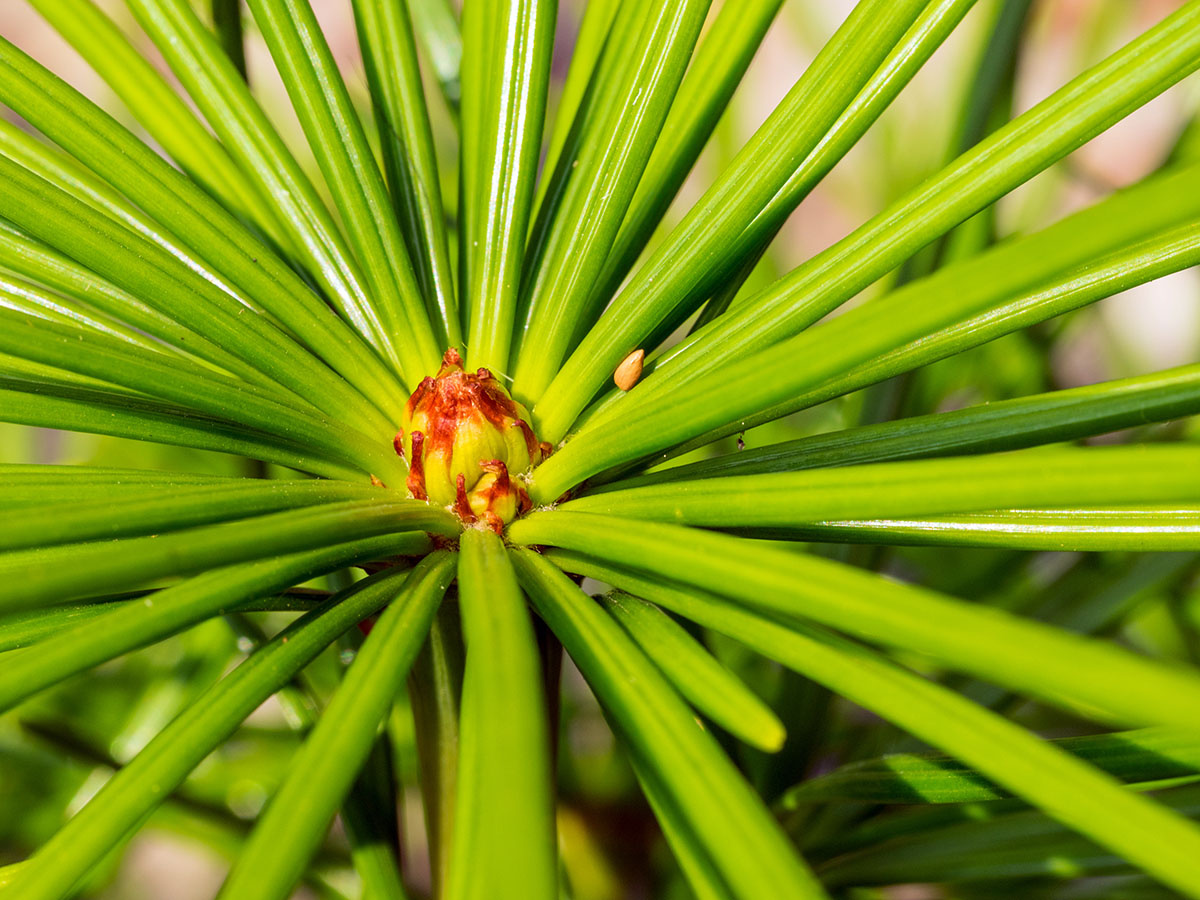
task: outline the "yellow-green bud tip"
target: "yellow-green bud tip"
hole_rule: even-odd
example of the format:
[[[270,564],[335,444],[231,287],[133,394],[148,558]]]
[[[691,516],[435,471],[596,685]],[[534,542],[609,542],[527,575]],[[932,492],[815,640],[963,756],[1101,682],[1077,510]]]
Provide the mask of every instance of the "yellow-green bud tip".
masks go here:
[[[549,454],[549,445],[538,442],[530,426],[527,409],[515,401],[486,367],[472,373],[464,372],[459,352],[450,348],[437,375],[425,378],[408,400],[394,448],[410,465],[407,486],[410,496],[452,508],[466,524],[481,525],[500,533],[504,525],[529,508],[530,500],[520,478]]]

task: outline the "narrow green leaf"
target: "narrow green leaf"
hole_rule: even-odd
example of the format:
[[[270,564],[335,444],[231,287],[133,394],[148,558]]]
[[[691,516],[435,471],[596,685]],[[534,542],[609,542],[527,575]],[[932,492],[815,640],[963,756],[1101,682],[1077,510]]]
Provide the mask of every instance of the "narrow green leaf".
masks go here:
[[[0,498],[8,500],[12,489],[18,485],[101,484],[168,482],[172,484],[199,483],[230,483],[230,476],[131,468],[86,466],[66,464],[61,465],[37,463],[0,463]]]
[[[767,752],[778,751],[786,736],[784,727],[774,712],[735,675],[726,668],[678,624],[656,607],[631,596],[604,596],[602,603],[689,703],[700,712],[735,736]]]
[[[680,189],[720,119],[781,6],[783,0],[749,0],[743,3],[723,5],[705,32],[692,59],[661,131],[671,139],[656,143],[589,302],[581,324],[589,326],[613,295],[640,255]],[[577,327],[574,347],[585,328]],[[960,5],[968,6],[975,0],[959,0]]]
[[[1141,509],[1110,508],[1022,509],[993,511],[914,519],[831,520],[788,531],[791,538],[821,541],[880,543],[892,545],[946,545],[1041,550],[1158,552],[1200,549],[1200,505],[1175,504]]]
[[[1183,226],[1084,264],[1026,290],[989,310],[977,312],[943,327],[935,326],[922,337],[877,353],[872,358],[845,360],[840,375],[825,380],[815,389],[802,389],[785,400],[744,418],[734,426],[727,424],[680,446],[681,450],[715,440],[717,435],[748,428],[885,379],[995,339],[1196,264],[1200,259],[1200,238],[1192,226]],[[820,333],[824,340],[835,336],[827,332]]]
[[[318,723],[291,762],[288,775],[263,812],[219,895],[222,899],[245,898],[268,900],[289,897],[373,745],[377,732],[421,646],[438,605],[452,578],[453,555],[435,552],[425,559],[407,576],[401,593],[375,624]]]
[[[211,412],[219,409],[219,401],[206,403],[199,385],[243,393],[252,409],[242,416],[243,421],[259,420],[260,427],[269,408],[278,422],[291,415],[299,419],[321,420],[323,414],[300,397],[271,381],[265,386],[248,383],[217,370],[170,354],[160,345],[150,341],[130,339],[127,329],[107,328],[98,321],[92,326],[85,319],[57,311],[52,295],[0,277],[0,319],[5,325],[0,337],[0,349],[15,359],[28,359],[64,373],[76,372],[136,394],[167,394],[172,399],[187,403],[186,397],[199,395],[197,402]],[[164,368],[178,372],[181,385],[155,388],[153,375],[161,375]],[[76,348],[88,348],[81,355]]]
[[[413,543],[410,536],[387,536],[336,544],[319,550],[270,558],[208,571],[172,587],[148,594],[130,604],[106,605],[107,611],[98,618],[84,621],[35,646],[7,654],[0,678],[0,708],[6,709],[52,685],[103,662],[165,638],[249,601],[336,569],[406,551]]]
[[[576,124],[577,114],[594,97],[596,80],[602,77],[598,66],[608,43],[616,14],[621,5],[620,0],[587,0],[575,39],[566,77],[560,89],[544,156],[543,175],[539,178],[535,193],[534,208],[541,210],[548,189],[557,177],[563,174],[559,168],[564,151],[573,130],[578,131]]]
[[[143,469],[42,464],[0,464],[0,508],[6,510],[69,502],[76,503],[112,499],[114,495],[135,496],[150,496],[156,491],[166,493],[178,489],[213,488],[252,484],[260,485],[265,482],[231,475],[193,473]]]
[[[401,785],[396,781],[392,759],[392,743],[382,734],[376,741],[340,812],[350,846],[353,866],[361,881],[363,896],[376,900],[407,900],[400,868],[400,834],[396,799]]]
[[[390,502],[371,500],[326,504],[316,508],[286,511],[240,521],[187,529],[160,536],[141,537],[14,552],[0,555],[0,575],[7,586],[0,607],[6,611],[65,602],[74,598],[142,586],[164,576],[193,574],[206,568],[312,549],[333,541],[344,542],[405,530],[413,532],[403,538],[411,553],[421,553],[431,545],[427,536],[416,529],[426,529],[449,536],[458,532],[458,522],[450,513],[416,501],[398,499]]]
[[[437,342],[443,347],[458,346],[462,343],[436,155],[416,51],[407,1],[354,0],[354,13],[365,72],[373,101],[385,171],[410,258],[414,263],[430,319],[437,327]]]
[[[673,350],[670,365],[661,365],[656,373],[659,383],[669,371],[673,380],[712,372],[805,328],[889,271],[925,244],[1065,155],[1200,66],[1200,7],[1184,7],[984,141],[842,241],[807,262],[729,314],[723,316]],[[624,357],[666,312],[655,313],[654,296],[645,297],[636,307],[632,283],[605,316],[558,376],[556,391],[545,399],[546,408],[539,415],[540,434],[552,441],[561,439],[578,413]],[[706,205],[701,202],[674,234],[686,236],[685,227]],[[674,250],[675,242],[667,241],[655,258]],[[661,274],[648,263],[641,272]]]
[[[118,607],[139,605],[144,607],[144,599],[151,591],[137,591],[105,598],[96,598],[86,603],[33,610],[0,616],[0,652],[23,648],[55,636],[78,624],[92,621]],[[305,589],[296,589],[275,596],[259,597],[237,606],[238,612],[283,611],[287,612],[311,610],[329,596],[328,592]]]
[[[1191,221],[1199,207],[1190,186],[1200,183],[1199,167],[1150,180],[1028,238],[1017,240],[939,272],[728,367],[664,389],[651,376],[624,400],[611,403],[590,418],[584,431],[539,469],[539,480],[577,482],[581,456],[587,455],[589,474],[607,467],[602,457],[632,459],[675,444],[681,450],[748,427],[944,357],[1200,261],[1200,236]],[[618,415],[654,438],[632,438],[612,423]],[[670,418],[651,430],[640,427],[654,407]]]
[[[821,434],[747,450],[626,479],[600,488],[607,490],[692,479],[768,473],[904,459],[1017,449],[1083,438],[1200,413],[1200,366],[1192,365],[1140,376],[916,417]]]
[[[512,554],[518,573],[539,615],[546,621],[583,674],[634,757],[657,778],[699,840],[735,897],[824,897],[823,890],[787,842],[770,815],[710,737],[698,727],[687,707],[631,639],[568,579],[535,552],[518,549]]]
[[[642,790],[684,875],[698,900],[728,900],[734,896],[715,867],[701,840],[697,837],[666,788],[650,770],[635,758],[630,761]]]
[[[0,308],[0,350],[34,361],[94,377],[215,416],[253,430],[273,432],[321,453],[363,466],[367,472],[378,469],[382,477],[390,479],[403,469],[390,449],[343,424],[335,424],[301,401],[291,405],[278,399],[288,396],[277,391],[269,392],[209,370],[148,350],[143,350],[107,336],[24,316]]]
[[[450,873],[446,896],[452,900],[516,896],[537,900],[558,898],[556,846],[549,755],[550,742],[539,661],[529,614],[502,541],[493,533],[472,529],[463,533],[458,570],[460,607],[467,652],[461,711],[460,761]]]
[[[0,171],[7,188],[0,196],[0,213],[18,224],[26,232],[50,244],[148,304],[216,342],[325,412],[386,433],[394,427],[334,372],[314,362],[312,354],[292,340],[265,317],[239,303],[163,251],[1,156]]]
[[[330,311],[324,300],[313,293],[300,277],[220,205],[94,104],[9,44],[0,41],[0,86],[8,105],[120,190],[187,246],[199,254],[220,277],[201,276],[219,283],[228,278],[243,294],[283,322],[312,349],[353,382],[366,397],[398,421],[400,401],[392,398],[399,384],[383,363],[367,350],[362,338]],[[152,306],[161,302],[162,286],[143,294],[123,279],[138,273],[113,266],[103,257],[82,257],[64,247],[57,236],[63,227],[47,229],[38,218],[5,214],[26,231],[63,251]],[[319,369],[308,377],[323,384],[323,396],[340,399],[343,414],[382,418],[360,395]],[[306,220],[272,194],[286,225]],[[215,291],[205,290],[208,303],[234,309],[241,307]],[[329,300],[340,308],[353,301],[354,294],[329,290]],[[236,353],[238,344],[225,336],[194,328]],[[212,55],[229,70],[230,77],[244,93],[245,87],[216,46]],[[213,40],[188,9],[188,13],[205,41]],[[36,209],[27,200],[16,207],[28,214]],[[260,334],[259,344],[272,345],[270,333]],[[243,329],[262,330],[253,320],[246,320]],[[249,175],[258,179],[262,171],[243,166]],[[313,266],[318,278],[330,267]],[[184,312],[176,302],[170,313]],[[189,272],[185,283],[199,280]],[[190,326],[195,323],[185,316],[180,320]],[[77,235],[70,246],[82,244]],[[252,356],[247,361],[262,367]],[[364,337],[371,333],[359,325]]]
[[[256,226],[277,242],[283,240],[275,211],[157,70],[133,45],[102,10],[87,0],[32,0],[32,5],[75,49],[113,90],[151,136],[187,173],[225,206]]]
[[[335,459],[329,459],[282,436],[240,428],[227,422],[198,414],[190,409],[108,391],[58,385],[0,376],[0,421],[32,426],[100,434],[210,450],[267,461],[326,477],[356,480],[363,474],[359,466]]]
[[[479,108],[463,119],[464,145],[475,148],[472,157],[464,156],[464,184],[470,186],[462,199],[465,229],[460,234],[460,253],[467,256],[463,306],[467,319],[467,357],[470,368],[484,366],[498,373],[510,373],[509,354],[521,281],[521,268],[540,151],[556,19],[556,4],[545,0],[467,0],[463,15],[469,29],[475,16],[487,16],[481,58],[473,62],[487,91],[473,101]]]
[[[1200,873],[1193,864],[1200,847],[1200,828],[1149,799],[1128,791],[1116,780],[1001,717],[844,639],[807,626],[784,625],[739,609],[703,591],[684,591],[643,578],[628,578],[608,564],[594,565],[584,557],[555,554],[555,563],[620,585],[695,621],[723,633],[821,683],[850,700],[898,724],[912,734],[968,763],[1069,827],[1114,850],[1191,898],[1200,896]]]
[[[461,618],[455,601],[447,599],[439,609],[431,627],[429,636],[411,671],[409,684],[419,761],[419,771],[429,849],[432,884],[437,896],[442,896],[449,879],[455,821],[460,735],[460,712],[462,687],[465,665]]]
[[[462,58],[462,39],[450,0],[410,0],[410,7],[415,32],[427,54],[443,96],[452,115],[457,116],[461,94],[460,69]]]
[[[742,287],[796,207],[857,142],[955,28],[975,3],[944,0],[927,8],[834,125],[826,137],[755,220],[745,229],[702,283],[721,286],[702,309],[690,331],[695,332],[726,311],[739,295]],[[965,101],[965,109],[953,140],[950,159],[964,152],[1011,117],[1011,103],[998,97],[1010,95],[1022,20],[1031,0],[993,4],[993,26],[982,35],[983,55]],[[645,346],[657,346],[668,326],[678,322],[703,291],[693,287],[689,301],[664,322]]]
[[[103,788],[34,855],[22,883],[22,898],[59,898],[111,851],[112,846],[132,831],[216,747],[234,731],[238,724],[349,628],[390,602],[408,574],[387,570],[335,596],[288,627],[226,677],[212,686],[151,740],[143,750],[110,778]]]
[[[825,858],[887,842],[893,839],[938,830],[947,825],[960,825],[970,821],[1006,819],[1013,810],[1021,810],[1020,816],[1027,819],[1035,818],[1061,833],[1067,829],[1038,811],[1029,811],[1024,801],[1007,799],[986,804],[946,804],[915,806],[886,817],[876,817],[863,823],[839,830],[837,834],[816,835],[811,842],[806,836],[801,836],[801,842],[809,847],[812,854]],[[1181,808],[1172,801],[1174,793],[1187,794],[1190,788],[1184,787],[1175,792],[1165,792],[1160,798],[1164,805],[1176,809]]]
[[[244,379],[262,384],[270,384],[271,380],[253,366],[218,345],[176,322],[169,316],[145,304],[61,253],[0,223],[0,267],[35,281],[65,296],[109,315],[181,351],[203,360]]]
[[[552,442],[560,441],[579,412],[611,376],[617,365],[665,313],[656,314],[661,286],[707,265],[708,258],[723,254],[724,245],[735,239],[811,152],[927,4],[922,0],[868,0],[860,2],[764,125],[746,145],[728,169],[640,269],[615,302],[563,366],[536,410],[539,434]]]
[[[83,163],[43,137],[5,119],[0,119],[0,153],[98,211],[159,246],[227,293],[246,302],[240,291],[211,267],[184,243]],[[13,230],[11,223],[0,222],[6,229]],[[37,116],[37,107],[30,111]]]
[[[245,305],[250,305],[243,292],[206,262],[179,238],[137,206],[100,176],[61,149],[7,121],[0,119],[0,152],[33,173],[163,249],[205,279]],[[20,235],[9,223],[0,222],[4,228]],[[45,127],[54,127],[44,122]]]
[[[92,621],[110,611],[110,604],[101,602],[21,612],[0,617],[0,652],[20,649],[42,641],[80,623]],[[122,602],[139,602],[135,600]]]
[[[1200,67],[1200,6],[1187,5],[983,141],[846,238],[736,308],[671,353],[671,364],[660,364],[658,374],[692,378],[703,372],[711,372],[805,329],[883,275],[928,242],[1030,178]]]
[[[48,385],[52,388],[71,388],[96,389],[128,396],[135,396],[135,392],[120,388],[105,381],[65,371],[55,367],[15,357],[9,354],[0,353],[0,378],[13,378],[35,383]]]
[[[916,754],[895,754],[843,766],[831,773],[797,784],[778,801],[782,809],[795,809],[804,804],[833,800],[849,800],[889,804],[986,802],[1012,795],[975,770],[951,758]],[[1049,743],[1128,783],[1149,782],[1186,777],[1200,778],[1200,740],[1195,733],[1162,728],[1054,740]]]
[[[598,100],[599,110],[595,131],[571,163],[571,175],[548,228],[530,248],[521,290],[528,295],[525,335],[514,371],[514,391],[529,406],[540,397],[565,358],[579,321],[587,318],[588,301],[670,110],[710,5],[710,0],[662,0],[648,5],[640,32],[633,46],[621,49],[623,63]]]
[[[412,386],[435,370],[441,355],[382,176],[330,50],[308,0],[249,0],[249,5],[279,71],[306,136],[332,194],[342,222],[370,290],[369,306],[378,313],[387,337],[394,345],[407,382]]]
[[[974,882],[1022,884],[1014,879],[1044,879],[1054,882],[1135,871],[1120,854],[1106,851],[1091,840],[1065,832],[1058,823],[1036,812],[1019,812],[976,821],[963,821],[879,844],[831,861],[822,872],[834,884],[866,885],[940,881],[969,885]],[[1162,803],[1191,818],[1200,813],[1200,794],[1191,788],[1160,794]],[[1108,879],[1097,879],[1095,886],[1100,892],[1087,895],[1107,899],[1128,896]],[[1143,898],[1171,898],[1196,895],[1150,884]]]
[[[35,464],[28,468],[46,468],[52,472],[45,477],[35,472],[27,474],[25,465],[0,465],[0,478],[8,479],[0,485],[0,510],[58,505],[64,511],[71,505],[119,501],[137,501],[161,497],[178,491],[182,494],[247,487],[251,489],[274,485],[324,484],[339,485],[338,481],[273,480],[226,475],[197,475],[165,471],[114,468],[109,475],[106,468],[96,469],[100,474],[94,476],[86,474],[91,467],[79,467],[86,473],[79,477],[58,474],[53,470],[74,469],[72,465],[58,466]]]
[[[1200,560],[1195,553],[1158,553],[1110,558],[1097,567],[1098,558],[1080,557],[1078,567],[1071,567],[1063,576],[1043,585],[1029,596],[1016,598],[1017,608],[1024,614],[1081,634],[1105,635],[1112,634],[1156,597],[1170,594],[1189,577]]]
[[[624,66],[627,48],[636,44],[650,8],[647,4],[610,3],[606,0],[592,0],[588,5],[575,50],[572,54],[572,69],[562,95],[573,108],[561,109],[552,140],[560,142],[548,148],[546,161],[537,188],[536,216],[531,229],[524,268],[528,272],[540,247],[544,246],[575,174],[574,164],[587,145],[605,140],[599,129],[605,123],[606,102],[611,104],[617,83],[628,72]],[[518,317],[519,329],[522,338],[530,325],[529,313],[530,292],[522,289]],[[519,343],[513,350],[519,352]]]
[[[616,564],[651,572],[721,594],[747,606],[799,621],[812,621],[890,648],[916,652],[946,666],[1103,720],[1140,725],[1169,725],[1194,729],[1200,710],[1200,676],[1193,669],[1145,659],[1115,645],[1074,635],[997,609],[964,602],[935,592],[900,583],[835,562],[704,531],[589,514],[554,511],[533,514],[510,525],[509,536],[514,542],[562,547],[604,556]]]
[[[48,321],[82,330],[95,331],[157,353],[166,353],[170,349],[114,318],[77,302],[50,293],[29,282],[9,277],[0,271],[0,307],[22,313],[29,317],[43,318]]]
[[[866,519],[928,516],[1013,507],[1101,506],[1200,502],[1200,447],[1176,444],[1033,450],[955,458],[882,463],[671,482],[585,496],[564,505],[565,510],[719,528],[756,528],[785,529],[794,524],[835,519]]]
[[[244,24],[242,16],[242,0],[210,0],[212,23],[220,44],[232,63],[243,79],[247,79],[244,39]]]
[[[1200,121],[1194,116],[1187,121],[1178,135],[1164,164],[1169,165],[1184,164],[1197,161],[1200,157]]]
[[[393,365],[398,363],[390,337],[372,305],[371,291],[323,201],[249,91],[243,79],[186,0],[129,0],[128,6],[164,56],[176,76],[239,166],[273,201],[308,270],[341,315],[363,338]],[[388,398],[385,386],[396,379],[366,353],[358,350],[371,364],[370,377],[380,387],[370,389],[367,394],[398,422],[403,398]],[[242,265],[246,277],[259,276],[254,266]],[[283,272],[271,272],[278,279],[287,278]],[[232,263],[220,267],[232,273]]]
[[[110,491],[106,499],[57,503],[44,502],[41,507],[0,521],[0,551],[124,537],[163,532],[324,503],[375,498],[387,501],[395,496],[379,488],[361,483],[318,481],[256,481],[248,478],[241,483],[188,487],[173,484],[166,493],[161,485],[147,488],[121,486]]]
[[[489,94],[488,87],[484,82],[484,60],[489,57],[488,44],[496,26],[492,14],[496,11],[494,5],[483,3],[471,9],[480,15],[468,15],[463,22],[460,76],[462,91],[462,99],[459,114],[459,136],[457,182],[457,260],[458,282],[462,299],[460,310],[463,332],[469,332],[470,324],[468,320],[471,305],[467,296],[471,279],[470,270],[477,249],[469,246],[479,226],[471,218],[477,211],[474,200],[477,190],[477,177],[485,161],[481,156],[477,138],[483,134],[482,110]]]
[[[986,29],[980,37],[976,61],[972,64],[970,85],[963,98],[962,105],[949,145],[948,161],[966,152],[987,136],[1007,123],[1014,116],[1017,67],[1031,21],[1032,0],[1003,0],[992,7]],[[927,247],[923,254],[930,262],[922,265],[916,256],[906,263],[901,275],[908,278],[927,273],[953,260],[972,255],[996,240],[996,209],[993,205],[983,209]]]

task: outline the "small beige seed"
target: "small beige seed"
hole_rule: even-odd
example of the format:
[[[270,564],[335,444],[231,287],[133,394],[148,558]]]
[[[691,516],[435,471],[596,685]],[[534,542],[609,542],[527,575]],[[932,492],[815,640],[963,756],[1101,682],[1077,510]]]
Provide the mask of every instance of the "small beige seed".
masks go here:
[[[629,354],[618,366],[614,374],[614,381],[617,387],[623,391],[629,391],[638,381],[642,373],[645,354],[644,349],[638,349]]]

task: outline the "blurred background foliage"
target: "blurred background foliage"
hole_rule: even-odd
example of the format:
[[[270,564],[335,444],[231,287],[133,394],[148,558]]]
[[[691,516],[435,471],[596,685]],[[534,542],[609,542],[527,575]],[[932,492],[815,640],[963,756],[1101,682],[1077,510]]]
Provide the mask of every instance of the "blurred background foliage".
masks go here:
[[[0,865],[23,858],[41,844],[165,723],[293,614],[247,613],[212,622],[79,676],[0,718]],[[1170,893],[1046,818],[1005,800],[920,807],[839,801],[807,808],[803,851],[831,882],[906,884],[901,888],[855,890],[856,898],[1039,897],[1166,898]],[[1200,275],[1188,270],[745,434],[749,446],[878,421],[1139,374],[1197,360],[1200,347]],[[1200,662],[1200,558],[1196,554],[1058,553],[949,548],[883,548],[844,546],[816,548],[831,556],[1088,633],[1110,635],[1153,657]],[[189,900],[213,896],[241,836],[278,782],[319,700],[327,696],[356,649],[347,643],[319,658],[299,683],[262,708],[197,770],[133,840],[94,874],[83,896],[106,900]],[[983,1],[852,152],[796,211],[743,290],[763,285],[832,243],[941,166],[961,141],[964,101],[998,5]],[[575,900],[690,896],[607,726],[581,677],[566,671],[560,727],[559,835],[566,872]],[[1198,84],[1189,78],[959,229],[941,252],[953,254],[1042,227],[1173,161],[1200,157]],[[780,754],[768,755],[728,739],[726,746],[769,800],[806,777],[885,752],[924,750],[913,739],[729,640],[707,635],[716,654],[775,708],[793,736]],[[1008,116],[1022,111],[1180,5],[1172,0],[1033,0],[1025,21]],[[660,230],[668,230],[771,111],[852,6],[851,0],[787,1],[715,134]],[[267,475],[259,462],[164,445],[0,424],[0,461],[98,465],[242,475]],[[146,136],[79,57],[20,0],[7,0],[0,9],[0,32]],[[401,811],[411,884],[427,884],[424,824],[418,809],[411,711],[403,697],[392,714],[386,746],[409,800]],[[261,39],[250,27],[247,57],[251,84],[317,185],[322,184]],[[312,0],[366,119],[371,114],[347,0]],[[1088,725],[959,677],[955,686],[1049,737],[1085,734]],[[357,896],[345,837],[337,827],[308,875],[304,897]],[[550,117],[582,11],[583,0],[561,0]],[[449,159],[456,153],[453,125],[441,97],[429,94],[437,142]],[[162,62],[119,1],[100,2],[152,61]],[[1162,794],[1173,806],[1200,812],[1200,791],[1184,786]],[[877,292],[931,264],[920,257],[869,290]],[[1195,441],[1200,423],[1186,420],[1152,427]],[[455,208],[454,165],[442,165],[447,208]],[[688,457],[730,450],[734,438]],[[1124,433],[1101,439],[1120,441],[1148,435]],[[1064,878],[1093,874],[1064,890]]]

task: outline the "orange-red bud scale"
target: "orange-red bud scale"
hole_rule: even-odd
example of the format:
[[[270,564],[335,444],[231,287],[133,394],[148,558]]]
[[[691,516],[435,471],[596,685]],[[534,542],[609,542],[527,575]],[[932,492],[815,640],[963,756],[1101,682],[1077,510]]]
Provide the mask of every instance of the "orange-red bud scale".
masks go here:
[[[450,348],[437,375],[424,378],[407,402],[401,428],[394,441],[395,450],[409,462],[407,488],[412,497],[440,504],[454,510],[466,524],[480,524],[499,533],[505,524],[529,508],[530,501],[520,478],[550,454],[550,445],[538,442],[528,422],[528,411],[514,400],[487,368],[465,373],[459,353]]]

